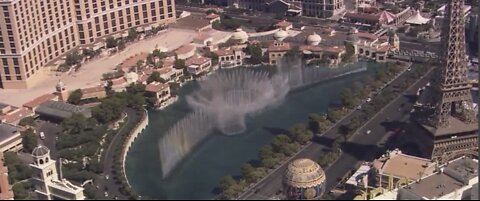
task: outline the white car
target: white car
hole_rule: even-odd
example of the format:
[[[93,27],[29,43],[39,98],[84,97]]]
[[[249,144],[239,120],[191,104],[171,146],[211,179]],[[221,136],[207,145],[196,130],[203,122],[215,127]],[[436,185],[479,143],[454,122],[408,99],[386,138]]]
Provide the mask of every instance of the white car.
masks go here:
[[[371,100],[371,98],[367,98],[367,100],[365,101],[370,102]]]
[[[367,130],[366,133],[366,135],[369,135],[371,132],[371,130]]]
[[[407,71],[411,71],[411,70],[410,66],[407,70]]]
[[[40,134],[40,139],[42,140],[46,139],[45,138],[44,132],[40,132],[39,136]]]

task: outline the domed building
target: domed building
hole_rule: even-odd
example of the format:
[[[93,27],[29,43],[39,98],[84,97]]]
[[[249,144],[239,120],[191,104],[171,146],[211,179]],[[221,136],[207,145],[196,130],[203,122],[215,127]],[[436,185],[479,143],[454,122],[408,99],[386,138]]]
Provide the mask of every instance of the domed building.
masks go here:
[[[306,40],[307,40],[307,44],[312,45],[319,45],[322,39],[320,35],[319,35],[315,32],[312,33],[312,34],[308,36]]]
[[[275,32],[274,36],[273,36],[276,41],[282,41],[286,38],[288,37],[288,33],[285,30],[281,29],[279,31]]]
[[[247,33],[240,28],[237,28],[239,29],[235,29],[237,30],[232,34],[231,39],[237,41],[242,44],[246,42],[247,42],[249,37]]]
[[[288,199],[297,200],[314,200],[318,199],[322,196],[325,191],[326,181],[326,177],[324,172],[320,165],[309,159],[302,158],[304,159],[298,159],[290,163],[284,177],[284,192]]]

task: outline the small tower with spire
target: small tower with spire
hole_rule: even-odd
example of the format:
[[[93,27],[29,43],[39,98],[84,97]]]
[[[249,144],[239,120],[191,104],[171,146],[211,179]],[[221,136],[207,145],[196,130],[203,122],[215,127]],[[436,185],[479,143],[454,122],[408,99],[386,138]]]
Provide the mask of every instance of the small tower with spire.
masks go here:
[[[54,182],[52,181],[58,180],[57,170],[55,165],[55,161],[50,159],[50,153],[49,149],[42,145],[40,145],[34,149],[32,153],[34,163],[29,165],[32,167],[33,173],[33,180],[36,190],[36,192],[39,197],[39,199],[43,199],[48,200],[52,199],[50,196],[51,194],[49,186]]]
[[[388,36],[388,41],[391,46],[394,47],[395,50],[399,50],[400,46],[400,41],[398,35],[391,29],[390,31],[389,29]]]
[[[60,101],[64,101],[65,102],[67,101],[69,96],[69,91],[68,93],[67,88],[65,84],[61,81],[59,81],[56,85],[56,90],[55,95],[57,95],[58,96]]]

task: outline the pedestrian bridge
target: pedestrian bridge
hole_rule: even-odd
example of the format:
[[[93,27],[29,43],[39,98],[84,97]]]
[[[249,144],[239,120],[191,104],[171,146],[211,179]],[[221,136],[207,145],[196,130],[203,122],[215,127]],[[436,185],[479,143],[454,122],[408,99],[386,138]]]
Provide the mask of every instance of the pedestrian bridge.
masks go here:
[[[389,58],[401,60],[411,62],[416,62],[423,63],[435,61],[439,58],[437,54],[433,52],[426,51],[412,50],[399,50],[388,53]]]

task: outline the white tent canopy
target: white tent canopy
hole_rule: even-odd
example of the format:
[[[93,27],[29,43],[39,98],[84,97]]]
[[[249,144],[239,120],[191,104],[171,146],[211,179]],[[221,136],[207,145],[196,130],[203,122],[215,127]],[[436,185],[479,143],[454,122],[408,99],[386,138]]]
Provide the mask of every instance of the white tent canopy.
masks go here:
[[[426,18],[425,18],[420,15],[420,12],[415,12],[417,13],[408,19],[406,21],[407,24],[422,25],[426,24],[431,20]]]

